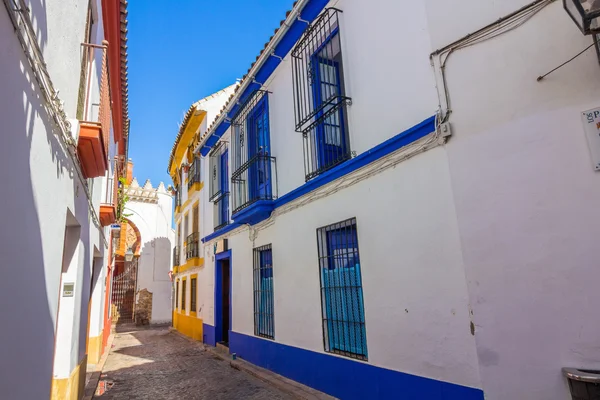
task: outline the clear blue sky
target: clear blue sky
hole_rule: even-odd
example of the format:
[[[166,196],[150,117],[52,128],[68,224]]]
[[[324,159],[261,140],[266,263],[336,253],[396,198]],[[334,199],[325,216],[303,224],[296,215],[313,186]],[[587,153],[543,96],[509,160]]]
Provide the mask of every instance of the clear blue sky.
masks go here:
[[[131,123],[129,157],[134,161],[134,173],[141,185],[148,177],[156,187],[161,180],[167,185],[172,182],[166,171],[171,148],[184,113],[196,101],[233,83],[243,76],[292,5],[292,0],[133,0],[128,4],[128,48],[129,108]]]

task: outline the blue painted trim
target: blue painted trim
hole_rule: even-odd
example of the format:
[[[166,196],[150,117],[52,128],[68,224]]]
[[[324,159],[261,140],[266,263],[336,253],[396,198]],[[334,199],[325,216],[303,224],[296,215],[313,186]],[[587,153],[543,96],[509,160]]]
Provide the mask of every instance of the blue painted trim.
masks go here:
[[[215,327],[211,325],[205,324],[203,324],[203,343],[208,344],[214,347],[216,347],[215,331]]]
[[[275,47],[274,54],[282,58],[286,57],[295,44],[300,39],[308,24],[297,19],[291,26]],[[310,23],[318,16],[330,0],[309,0],[302,10],[300,14],[301,19]],[[269,57],[257,72],[254,78],[257,82],[263,83],[266,82],[281,62],[281,59],[274,57]],[[223,120],[208,138],[201,150],[202,156],[206,156],[219,139],[231,125]],[[250,94],[262,86],[251,82],[240,96],[241,100],[245,99]],[[230,119],[234,117],[240,105],[234,105],[227,115]],[[243,104],[242,100],[239,104]]]
[[[484,395],[482,390],[404,373],[383,368],[345,358],[307,350],[230,331],[230,352],[254,364],[339,398],[344,399],[365,399],[442,400],[484,400]]]
[[[384,157],[413,142],[435,131],[435,116],[432,116],[419,124],[391,138],[354,158],[343,163],[327,171],[281,197],[275,201],[275,208],[280,207],[318,188]]]
[[[241,226],[240,224],[236,223],[230,223],[224,227],[201,239],[202,242],[204,243],[213,239],[221,236]]]
[[[343,163],[327,171],[286,194],[274,201],[274,209],[278,208],[311,192],[316,189],[382,158],[419,139],[435,131],[435,115],[363,153],[354,158]],[[240,223],[235,223],[227,226],[218,231],[203,238],[202,243],[218,237],[240,226]],[[253,223],[260,222],[260,220]]]
[[[257,223],[269,218],[275,207],[275,202],[272,200],[261,200],[255,202],[249,206],[236,213],[232,215],[232,219],[237,223],[241,225],[246,224],[254,225]]]
[[[215,297],[214,301],[215,307],[215,342],[217,343],[223,340],[222,333],[223,318],[222,309],[223,306],[222,301],[222,278],[223,280],[221,262],[227,258],[229,261],[229,317],[229,332],[231,332],[232,312],[231,302],[232,288],[232,250],[227,250],[229,251],[222,252],[215,255]]]

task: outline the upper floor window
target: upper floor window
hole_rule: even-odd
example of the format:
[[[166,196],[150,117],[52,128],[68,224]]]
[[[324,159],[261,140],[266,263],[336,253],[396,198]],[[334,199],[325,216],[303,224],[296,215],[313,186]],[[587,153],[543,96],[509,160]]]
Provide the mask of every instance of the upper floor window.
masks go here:
[[[201,160],[199,156],[195,156],[190,166],[188,173],[188,190],[196,183],[200,183],[201,181],[201,172],[200,168],[201,164]]]
[[[346,94],[344,83],[344,74],[338,14],[341,11],[334,9],[327,9],[306,31],[292,51],[292,64],[295,101],[296,130],[302,132],[305,143],[304,150],[306,181],[343,162],[351,157],[349,142],[346,106],[351,100]]]
[[[229,224],[229,153],[228,148],[225,142],[221,142],[210,152],[210,196],[209,200],[214,203],[214,229],[217,230]]]
[[[360,359],[367,359],[367,348],[361,272],[358,244],[356,218],[347,220],[317,229],[320,277],[321,281],[321,297],[325,351]]]
[[[232,132],[233,138],[232,142],[233,162],[232,184],[233,194],[233,215],[237,212],[259,200],[273,200],[276,196],[276,172],[275,157],[271,157],[268,97],[268,92],[259,90],[252,93],[240,108],[232,120]]]

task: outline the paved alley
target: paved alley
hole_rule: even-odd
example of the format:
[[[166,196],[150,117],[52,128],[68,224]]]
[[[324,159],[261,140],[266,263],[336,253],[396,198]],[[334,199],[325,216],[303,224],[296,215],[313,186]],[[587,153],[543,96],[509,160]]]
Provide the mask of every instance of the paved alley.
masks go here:
[[[197,344],[182,338],[165,327],[150,329],[136,330],[116,334],[110,354],[104,366],[103,373],[95,399],[245,399],[287,399],[291,397],[262,381],[241,371],[231,368],[229,363],[220,359]]]

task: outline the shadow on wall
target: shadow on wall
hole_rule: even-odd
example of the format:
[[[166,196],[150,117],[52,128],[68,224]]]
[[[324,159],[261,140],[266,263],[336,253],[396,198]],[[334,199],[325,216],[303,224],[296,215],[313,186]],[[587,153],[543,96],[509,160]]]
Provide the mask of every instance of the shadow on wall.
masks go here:
[[[40,136],[34,137],[34,129],[45,130],[54,155],[57,171],[63,168],[64,157],[58,154],[59,145],[54,136],[52,125],[38,94],[38,88],[3,4],[0,8],[0,85],[2,92],[0,99],[0,114],[2,122],[0,149],[1,179],[6,190],[3,196],[4,232],[0,247],[3,271],[9,273],[0,282],[0,290],[3,300],[0,304],[0,317],[6,329],[0,330],[0,353],[4,360],[11,360],[9,368],[5,368],[0,376],[0,386],[3,398],[26,399],[49,398],[52,374],[55,329],[49,301],[58,298],[58,285],[47,290],[39,216],[39,210],[45,206],[45,197],[34,195],[31,166],[37,165],[36,155],[32,153],[32,145],[39,145]],[[41,46],[45,48],[47,37],[45,3],[34,0],[28,2]],[[60,279],[61,267],[57,262],[52,272],[56,278]],[[58,217],[55,222],[64,230],[65,221]],[[36,117],[44,121],[44,125],[34,125]],[[57,250],[62,254],[62,248]]]
[[[171,284],[169,273],[171,264],[172,248],[171,241],[165,237],[160,237],[144,243],[141,250],[141,254],[139,262],[138,279],[137,289],[138,289],[138,302],[141,301],[139,294],[146,290],[151,294],[150,305],[147,298],[143,301],[146,305],[145,308],[150,308],[149,313],[151,316],[148,318],[150,323],[170,321],[172,316],[171,309]]]

